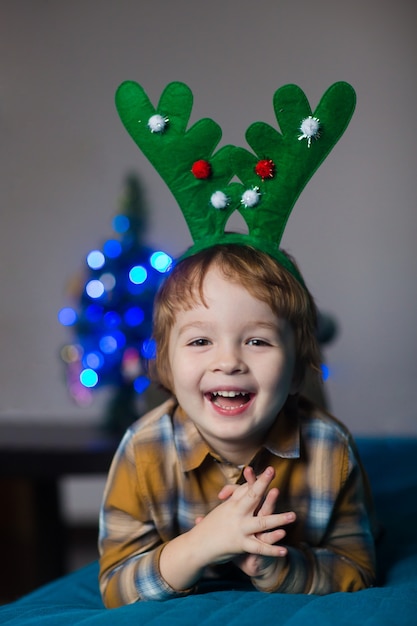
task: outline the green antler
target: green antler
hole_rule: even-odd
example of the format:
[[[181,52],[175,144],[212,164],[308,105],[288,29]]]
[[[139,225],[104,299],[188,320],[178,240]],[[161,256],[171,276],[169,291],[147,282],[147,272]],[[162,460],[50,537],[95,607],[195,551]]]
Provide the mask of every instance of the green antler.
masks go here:
[[[285,85],[276,91],[274,97],[274,109],[281,133],[264,122],[255,122],[248,129],[245,137],[257,156],[242,148],[236,148],[232,156],[234,171],[248,190],[253,190],[253,202],[247,204],[243,200],[239,210],[248,226],[250,238],[255,238],[264,242],[265,248],[278,249],[288,218],[297,199],[309,180],[340,138],[349,123],[355,107],[356,97],[353,88],[345,82],[339,82],[332,85],[325,93],[313,114],[304,92],[295,85]]]
[[[220,140],[222,133],[220,128],[213,120],[206,118],[200,120],[187,130],[193,102],[192,92],[185,84],[178,82],[169,83],[162,94],[158,105],[155,109],[141,86],[135,82],[128,81],[121,84],[116,93],[116,106],[123,124],[135,142],[158,172],[173,194],[183,213],[193,239],[196,243],[214,239],[222,235],[229,217],[239,202],[237,190],[240,186],[237,182],[229,185],[233,173],[230,157],[234,146],[225,146],[215,154],[213,153]]]
[[[327,90],[313,114],[305,94],[297,85],[286,85],[275,91],[273,104],[280,132],[263,122],[256,122],[247,129],[246,138],[254,152],[228,145],[214,153],[222,134],[219,126],[209,118],[201,119],[187,130],[193,102],[192,92],[185,84],[177,82],[169,84],[162,93],[158,106],[154,108],[141,86],[134,82],[128,81],[121,84],[116,94],[116,105],[123,123],[130,135],[167,184],[181,208],[195,244],[185,253],[184,257],[220,243],[233,243],[252,246],[270,254],[282,264],[302,283],[302,279],[297,270],[285,254],[280,251],[279,246],[288,218],[297,199],[309,180],[337,142],[346,128],[354,111],[356,98],[353,88],[345,82],[336,83]],[[248,234],[224,232],[229,216],[237,209],[248,226]],[[243,184],[230,181],[236,173]]]

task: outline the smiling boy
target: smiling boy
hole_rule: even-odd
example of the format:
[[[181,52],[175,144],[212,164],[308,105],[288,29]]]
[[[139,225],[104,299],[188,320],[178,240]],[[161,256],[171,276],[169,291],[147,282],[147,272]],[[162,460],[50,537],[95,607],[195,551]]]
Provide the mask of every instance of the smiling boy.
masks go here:
[[[260,590],[272,592],[323,593],[358,590],[374,583],[375,570],[370,501],[365,478],[351,437],[345,427],[298,396],[306,368],[318,366],[318,352],[315,337],[315,308],[310,294],[288,272],[266,254],[246,246],[220,244],[179,263],[168,278],[155,304],[155,337],[159,348],[156,365],[161,383],[174,395],[172,400],[143,417],[129,429],[112,464],[103,504],[100,535],[102,594],[107,607],[148,599],[165,599],[194,592],[206,575],[240,579],[245,578]]]
[[[213,154],[222,133],[215,121],[204,117],[187,130],[193,97],[188,87],[177,81],[166,86],[156,109],[140,85],[128,80],[117,89],[116,106],[127,131],[166,181],[182,210],[194,242],[168,276],[158,294],[154,309],[155,367],[157,380],[172,395],[171,399],[133,424],[122,440],[110,469],[100,517],[100,587],[105,605],[112,607],[143,600],[163,600],[195,592],[206,577],[236,580],[266,592],[319,594],[360,590],[375,583],[375,563],[372,509],[367,483],[352,437],[344,425],[303,398],[302,391],[307,370],[319,373],[320,360],[316,337],[316,308],[295,261],[279,248],[286,222],[303,187],[343,133],[353,113],[356,99],[353,88],[345,82],[334,83],[324,94],[314,113],[299,86],[286,84],[275,92],[273,102],[281,133],[263,122],[254,122],[245,133],[253,152],[228,144]],[[247,224],[248,233],[231,233],[226,230],[227,220],[237,210]]]

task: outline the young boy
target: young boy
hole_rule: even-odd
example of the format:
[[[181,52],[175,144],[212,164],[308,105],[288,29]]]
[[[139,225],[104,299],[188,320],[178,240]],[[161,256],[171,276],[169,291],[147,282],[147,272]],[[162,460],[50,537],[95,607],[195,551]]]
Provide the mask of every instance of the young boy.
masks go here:
[[[356,591],[375,584],[375,562],[370,500],[366,481],[351,435],[340,422],[313,406],[300,395],[306,370],[319,368],[319,354],[315,336],[315,305],[307,289],[282,265],[266,253],[247,245],[223,244],[206,249],[179,262],[165,282],[155,303],[154,334],[157,344],[156,372],[161,383],[173,397],[131,426],[122,441],[110,471],[100,519],[100,586],[105,605],[111,607],[148,599],[161,600],[194,592],[206,576],[243,579],[265,592],[325,594],[338,591]]]

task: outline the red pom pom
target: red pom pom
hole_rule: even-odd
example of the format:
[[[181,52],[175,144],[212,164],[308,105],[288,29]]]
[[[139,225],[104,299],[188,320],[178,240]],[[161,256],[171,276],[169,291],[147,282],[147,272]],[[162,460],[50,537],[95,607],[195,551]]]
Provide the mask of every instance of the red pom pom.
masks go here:
[[[190,170],[197,179],[206,179],[210,177],[211,173],[211,166],[209,162],[205,160],[199,160],[195,162]]]
[[[275,174],[275,166],[274,162],[270,159],[259,160],[255,167],[255,173],[259,176],[264,180],[267,178],[273,178]]]

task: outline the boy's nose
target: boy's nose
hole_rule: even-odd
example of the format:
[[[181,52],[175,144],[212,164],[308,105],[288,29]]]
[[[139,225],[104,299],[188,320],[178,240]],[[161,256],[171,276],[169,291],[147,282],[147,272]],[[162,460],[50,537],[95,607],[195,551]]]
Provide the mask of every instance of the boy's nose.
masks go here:
[[[213,371],[220,371],[230,375],[230,374],[241,373],[247,370],[247,367],[242,358],[240,350],[231,346],[223,346],[218,348],[212,364]]]

